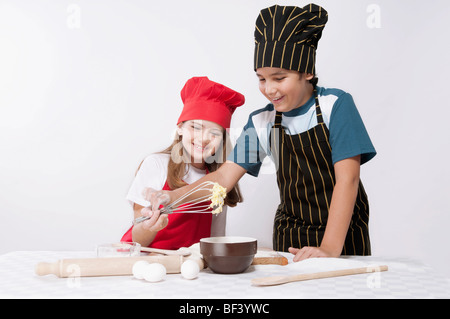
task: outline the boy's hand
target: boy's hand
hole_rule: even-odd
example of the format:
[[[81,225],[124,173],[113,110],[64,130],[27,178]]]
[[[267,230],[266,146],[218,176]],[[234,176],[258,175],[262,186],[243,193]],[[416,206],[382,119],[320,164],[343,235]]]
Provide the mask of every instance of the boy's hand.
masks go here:
[[[298,248],[289,247],[289,252],[295,255],[293,259],[294,262],[296,262],[304,260],[309,258],[322,257],[333,257],[331,254],[320,248],[316,247],[304,247],[300,249]]]
[[[169,191],[165,191],[163,190],[157,191],[151,188],[145,188],[142,193],[143,196],[145,200],[150,202],[152,206],[149,206],[150,210],[157,211],[158,211],[161,205],[165,206],[169,204],[170,202],[170,193]]]

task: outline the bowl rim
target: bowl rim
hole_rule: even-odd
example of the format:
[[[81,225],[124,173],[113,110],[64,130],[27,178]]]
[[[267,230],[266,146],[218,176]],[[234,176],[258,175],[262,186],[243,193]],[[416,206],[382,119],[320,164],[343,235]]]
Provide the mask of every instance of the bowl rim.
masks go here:
[[[206,243],[227,244],[236,244],[251,243],[257,241],[257,238],[238,236],[217,236],[215,237],[209,237],[200,239],[200,242]]]

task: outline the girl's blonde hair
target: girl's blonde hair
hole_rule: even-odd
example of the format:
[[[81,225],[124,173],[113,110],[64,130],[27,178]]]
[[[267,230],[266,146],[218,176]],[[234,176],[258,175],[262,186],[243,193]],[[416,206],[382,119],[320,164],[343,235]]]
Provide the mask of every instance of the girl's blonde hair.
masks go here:
[[[190,162],[190,158],[189,155],[185,154],[182,144],[182,136],[176,132],[174,139],[171,145],[158,153],[170,155],[168,166],[167,180],[169,187],[173,190],[187,185],[187,183],[183,181],[183,178],[187,173],[190,166],[185,164]],[[206,160],[206,165],[208,172],[214,172],[225,162],[229,151],[232,147],[228,132],[224,129],[222,145],[211,157]],[[234,207],[243,200],[238,183],[228,192],[224,201],[226,206]],[[136,172],[139,171],[142,161]]]

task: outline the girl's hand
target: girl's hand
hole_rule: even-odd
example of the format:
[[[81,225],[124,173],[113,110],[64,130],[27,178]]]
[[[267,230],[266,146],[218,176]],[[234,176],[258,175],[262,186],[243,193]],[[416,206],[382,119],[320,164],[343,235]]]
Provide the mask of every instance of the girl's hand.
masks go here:
[[[295,255],[293,259],[294,262],[296,262],[304,260],[309,258],[322,257],[333,257],[331,254],[320,248],[316,247],[311,247],[307,246],[309,247],[304,247],[300,249],[298,248],[289,247],[289,252]]]
[[[169,204],[171,202],[170,197],[170,193],[169,191],[165,191],[163,190],[157,191],[151,188],[145,188],[142,194],[145,200],[150,202],[152,206],[149,206],[150,210],[154,212],[159,211],[159,207],[162,205],[165,206]]]
[[[151,218],[142,222],[142,228],[145,230],[156,233],[157,232],[163,229],[167,226],[168,222],[168,215],[166,214],[160,214],[160,210],[154,211],[152,211],[150,207],[146,207],[141,210],[141,215],[150,217]]]

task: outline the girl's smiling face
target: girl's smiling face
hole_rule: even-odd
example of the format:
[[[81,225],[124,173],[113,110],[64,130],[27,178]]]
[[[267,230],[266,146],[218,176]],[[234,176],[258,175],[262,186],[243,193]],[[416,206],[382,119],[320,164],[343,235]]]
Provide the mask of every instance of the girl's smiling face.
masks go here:
[[[178,129],[178,133],[182,138],[183,150],[189,155],[192,166],[199,168],[204,168],[205,160],[216,152],[222,144],[224,131],[223,127],[216,123],[205,120],[190,120],[182,123]]]
[[[273,104],[276,111],[283,112],[287,112],[299,107],[306,103],[311,96],[313,91],[313,85],[309,82],[314,76],[313,74],[299,73],[300,72],[280,68],[266,67],[256,69],[256,74],[259,80],[259,88],[262,94]]]

